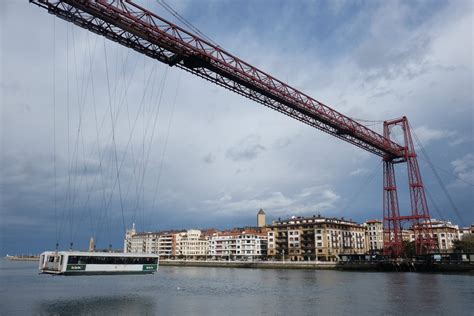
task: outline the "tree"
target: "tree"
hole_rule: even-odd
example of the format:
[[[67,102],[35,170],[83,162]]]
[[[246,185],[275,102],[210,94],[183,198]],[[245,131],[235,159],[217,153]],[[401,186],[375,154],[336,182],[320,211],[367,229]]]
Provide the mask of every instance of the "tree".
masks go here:
[[[414,241],[410,242],[408,241],[403,241],[403,247],[402,251],[404,256],[408,258],[413,258],[416,256],[416,252],[415,245]]]
[[[454,247],[455,251],[467,253],[474,253],[474,234],[470,234],[466,236],[461,240],[458,240],[454,241]]]

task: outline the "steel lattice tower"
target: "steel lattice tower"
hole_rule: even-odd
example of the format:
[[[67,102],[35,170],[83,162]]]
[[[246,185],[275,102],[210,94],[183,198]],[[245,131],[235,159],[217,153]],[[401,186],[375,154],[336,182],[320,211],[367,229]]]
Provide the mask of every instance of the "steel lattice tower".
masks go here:
[[[403,222],[409,222],[410,226],[413,229],[416,254],[423,254],[428,253],[436,249],[436,245],[433,235],[430,216],[428,208],[423,184],[417,160],[417,156],[415,150],[407,117],[401,118],[384,122],[384,137],[391,140],[391,130],[395,127],[402,127],[404,143],[403,150],[403,157],[395,159],[383,158],[383,184],[384,188],[383,195],[384,223],[384,254],[395,256],[400,256],[402,252],[403,240]],[[411,206],[411,215],[400,215],[394,165],[400,163],[407,163],[408,178]]]

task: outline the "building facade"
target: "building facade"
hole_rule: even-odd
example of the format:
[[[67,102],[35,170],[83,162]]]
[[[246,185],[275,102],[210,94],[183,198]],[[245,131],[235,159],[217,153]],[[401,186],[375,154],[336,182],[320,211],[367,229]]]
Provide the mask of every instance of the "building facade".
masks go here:
[[[459,226],[454,224],[449,221],[445,221],[441,220],[431,219],[431,225],[434,237],[436,241],[439,252],[450,252],[454,250],[454,242],[461,239],[463,234],[462,229],[459,229]],[[410,238],[404,239],[411,242],[415,242],[415,237],[413,229],[409,229],[407,234]],[[421,223],[420,225],[425,225],[425,223]]]
[[[340,254],[362,254],[366,253],[365,226],[347,220],[334,218],[325,218],[320,216],[306,217],[293,217],[288,219],[275,221],[268,228],[268,247],[267,256],[284,260],[301,261],[305,260],[338,261]]]
[[[363,224],[366,228],[366,247],[369,252],[379,252],[383,250],[383,225],[382,221],[378,220],[369,220]]]
[[[464,227],[459,229],[459,239],[462,240],[470,236],[474,235],[474,224],[473,224],[469,227]]]
[[[434,236],[437,241],[440,252],[448,252],[454,250],[454,241],[459,240],[460,238],[460,234],[458,225],[455,225],[448,221],[444,221],[433,219],[432,218],[431,223],[432,227]]]
[[[180,232],[136,232],[135,226],[133,223],[132,229],[126,230],[126,233],[124,243],[124,253],[143,253],[158,254],[162,258],[170,258],[175,256],[176,252],[176,235]]]
[[[224,258],[231,259],[259,259],[267,255],[267,238],[266,234],[260,234],[255,232],[251,233],[244,232],[231,232],[215,233],[209,240],[209,255],[216,259]]]
[[[182,232],[175,235],[175,256],[179,258],[183,257],[188,258],[192,258],[196,259],[208,256],[209,252],[208,237],[201,233],[201,231],[193,229],[185,232]]]

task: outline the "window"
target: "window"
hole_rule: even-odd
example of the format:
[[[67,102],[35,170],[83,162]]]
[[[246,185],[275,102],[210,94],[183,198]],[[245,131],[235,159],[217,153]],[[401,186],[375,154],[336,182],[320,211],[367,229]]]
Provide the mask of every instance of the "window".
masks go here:
[[[68,260],[68,264],[156,264],[159,258],[145,257],[117,257],[95,256],[69,256]]]

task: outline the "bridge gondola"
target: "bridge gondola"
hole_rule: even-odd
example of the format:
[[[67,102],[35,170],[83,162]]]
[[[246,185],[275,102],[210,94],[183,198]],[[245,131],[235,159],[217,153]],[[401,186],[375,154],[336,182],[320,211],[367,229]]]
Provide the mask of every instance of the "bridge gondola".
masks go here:
[[[39,266],[40,273],[44,274],[61,275],[92,275],[115,274],[151,274],[157,271],[159,262],[158,256],[153,254],[120,253],[100,252],[65,251],[48,251],[42,253],[40,257]]]

